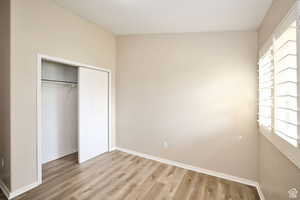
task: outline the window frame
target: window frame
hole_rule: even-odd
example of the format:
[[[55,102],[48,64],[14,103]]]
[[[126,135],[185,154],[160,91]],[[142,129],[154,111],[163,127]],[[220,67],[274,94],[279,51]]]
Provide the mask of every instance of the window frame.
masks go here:
[[[300,109],[300,31],[299,27],[300,23],[300,4],[297,0],[295,4],[286,16],[282,21],[277,27],[269,39],[266,43],[261,49],[259,53],[259,58],[263,57],[271,47],[273,50],[275,47],[275,39],[279,37],[287,28],[291,23],[291,22],[296,21],[297,41],[296,39],[297,45],[297,68],[298,66],[297,75],[297,92],[298,96],[297,101],[298,106]],[[300,145],[296,147],[291,144],[275,133],[274,128],[271,129],[262,125],[258,124],[259,128],[259,132],[264,136],[282,153],[300,169]],[[274,112],[275,108],[273,103],[272,112],[272,127],[274,127]],[[298,144],[300,144],[300,126],[299,125],[297,130],[298,134]],[[300,110],[297,113],[298,121],[298,125],[300,122]],[[272,97],[274,103],[274,99],[275,101],[275,96]],[[275,64],[274,67],[275,70]]]

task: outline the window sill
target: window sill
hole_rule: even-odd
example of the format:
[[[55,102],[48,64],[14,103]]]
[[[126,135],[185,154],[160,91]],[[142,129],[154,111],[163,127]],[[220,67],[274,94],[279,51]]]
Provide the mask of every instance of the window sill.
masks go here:
[[[284,140],[280,137],[273,133],[271,131],[264,127],[260,126],[259,129],[260,133],[262,133],[278,150],[283,154],[293,163],[299,168],[300,168],[300,149],[293,146]]]

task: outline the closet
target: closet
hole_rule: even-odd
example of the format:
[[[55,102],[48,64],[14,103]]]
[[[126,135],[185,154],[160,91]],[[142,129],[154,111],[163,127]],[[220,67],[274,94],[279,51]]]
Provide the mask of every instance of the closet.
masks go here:
[[[78,72],[78,68],[51,62],[44,61],[42,67],[42,132],[42,162],[45,163],[73,153],[78,152]]]
[[[74,66],[46,60],[41,60],[40,94],[41,98],[40,101],[41,131],[40,135],[41,157],[41,164],[78,152],[78,162],[81,163],[108,151],[109,141],[109,72],[101,70],[85,67]]]

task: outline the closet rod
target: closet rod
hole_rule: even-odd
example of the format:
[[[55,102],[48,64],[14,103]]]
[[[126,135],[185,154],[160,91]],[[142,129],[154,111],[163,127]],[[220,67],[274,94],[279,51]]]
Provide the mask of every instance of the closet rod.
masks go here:
[[[78,84],[78,82],[67,81],[55,80],[45,79],[41,79],[42,81],[49,82],[60,83],[73,84]]]

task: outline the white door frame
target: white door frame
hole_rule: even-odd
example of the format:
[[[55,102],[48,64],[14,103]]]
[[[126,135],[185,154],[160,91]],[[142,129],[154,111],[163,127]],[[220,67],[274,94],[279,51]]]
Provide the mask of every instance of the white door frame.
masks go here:
[[[53,57],[40,54],[38,54],[37,57],[37,94],[36,98],[37,102],[37,138],[36,136],[37,142],[36,146],[37,150],[37,170],[38,184],[42,184],[42,131],[41,127],[42,119],[41,93],[42,93],[41,87],[42,67],[42,61],[48,61],[69,65],[75,67],[80,67],[107,72],[109,76],[109,86],[108,90],[109,94],[109,98],[108,102],[109,106],[108,111],[108,135],[109,133],[108,139],[109,137],[108,146],[108,151],[112,151],[113,149],[112,133],[111,116],[112,118],[111,111],[112,101],[111,95],[112,91],[111,86],[111,70],[109,69],[98,67],[93,66],[76,62],[68,60],[61,58]]]

